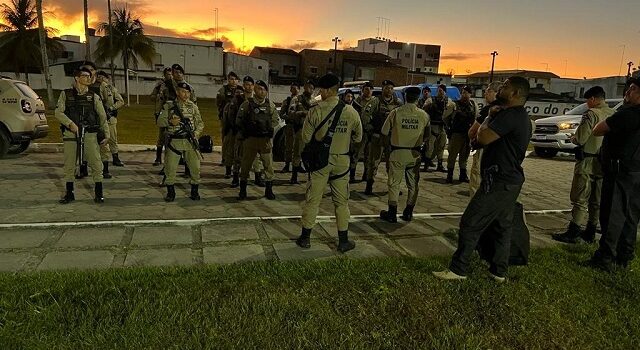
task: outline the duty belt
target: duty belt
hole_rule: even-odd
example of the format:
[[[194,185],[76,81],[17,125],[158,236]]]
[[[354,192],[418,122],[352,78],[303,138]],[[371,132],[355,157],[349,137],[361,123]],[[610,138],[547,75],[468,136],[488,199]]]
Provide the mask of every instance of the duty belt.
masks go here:
[[[390,145],[391,149],[391,151],[402,150],[409,150],[421,152],[421,146],[407,147],[401,147],[393,145]]]

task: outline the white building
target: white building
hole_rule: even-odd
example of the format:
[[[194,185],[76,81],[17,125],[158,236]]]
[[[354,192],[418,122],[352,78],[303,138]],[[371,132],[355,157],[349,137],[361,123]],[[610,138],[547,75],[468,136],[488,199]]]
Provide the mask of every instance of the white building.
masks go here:
[[[358,40],[358,46],[349,50],[363,52],[382,53],[396,60],[396,63],[410,70],[408,71],[434,73],[438,73],[441,47],[437,45],[397,42],[386,39],[372,38],[368,38]]]
[[[605,91],[607,98],[622,98],[623,96],[626,79],[624,76],[613,76],[611,77],[605,77],[589,79],[574,79],[558,78],[550,80],[550,84],[549,91],[561,95],[569,96],[578,99],[584,98],[585,91],[594,86],[601,86]]]

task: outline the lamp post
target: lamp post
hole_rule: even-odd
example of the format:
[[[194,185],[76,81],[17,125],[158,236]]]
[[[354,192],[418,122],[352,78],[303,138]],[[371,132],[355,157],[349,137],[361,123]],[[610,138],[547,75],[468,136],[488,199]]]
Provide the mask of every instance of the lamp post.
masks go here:
[[[492,62],[490,76],[490,83],[493,82],[494,71],[495,63],[495,58],[498,54],[498,52],[496,51],[494,51],[491,53],[492,57]]]
[[[341,41],[337,36],[332,39],[332,40],[334,43],[334,74],[337,67],[337,51],[338,43],[342,42]]]
[[[110,68],[112,83],[115,83],[115,68],[114,64],[113,41],[113,34],[112,19],[111,0],[108,0],[108,20],[109,40],[110,62]]]

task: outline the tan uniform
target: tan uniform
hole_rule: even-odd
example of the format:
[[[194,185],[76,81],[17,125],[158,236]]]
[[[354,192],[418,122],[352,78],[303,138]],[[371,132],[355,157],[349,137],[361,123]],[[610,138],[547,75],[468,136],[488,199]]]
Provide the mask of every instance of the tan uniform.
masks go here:
[[[439,98],[432,98],[432,102],[428,104],[425,104],[425,109],[431,118],[431,134],[429,138],[428,150],[429,149],[428,157],[431,161],[437,158],[439,163],[443,162],[444,151],[447,141],[447,136],[444,127],[444,121],[454,113],[456,107],[455,103],[447,98],[447,102],[443,103]]]
[[[107,119],[110,133],[110,137],[107,144],[101,146],[101,157],[102,161],[107,161],[110,154],[117,154],[119,150],[118,149],[117,124],[117,117],[112,115],[116,111],[125,105],[125,103],[121,95],[118,91],[116,87],[109,83],[103,82],[100,86],[100,93],[107,116]]]
[[[64,148],[64,164],[63,169],[65,182],[74,182],[75,178],[76,167],[78,163],[77,158],[77,139],[76,134],[72,133],[67,127],[73,122],[65,113],[67,110],[67,100],[66,91],[61,91],[55,111],[55,117],[65,128],[62,135]],[[100,146],[97,139],[97,132],[93,130],[87,130],[84,139],[84,158],[87,162],[94,182],[102,182],[103,178],[103,164],[100,158]],[[93,100],[93,104],[98,117],[98,128],[105,134],[105,138],[109,139],[110,135],[106,115],[101,98],[97,95],[88,91],[79,96],[84,96],[88,101]]]
[[[193,102],[188,100],[187,102],[178,101],[166,103],[157,123],[158,127],[166,128],[169,139],[165,153],[165,165],[166,185],[175,185],[176,173],[180,158],[183,157],[190,172],[190,184],[195,185],[199,184],[200,180],[200,155],[199,150],[195,149],[187,137],[182,133],[183,129],[180,125],[175,126],[169,124],[169,119],[177,114],[174,109],[177,103],[177,107],[182,112],[182,116],[190,123],[194,132],[197,141],[204,129],[204,125],[197,105]]]
[[[224,117],[224,111],[226,106],[234,100],[234,96],[236,87],[227,84],[222,86],[218,92],[216,96],[216,102],[218,110],[218,117],[221,123],[222,154],[222,159],[225,166],[229,166],[226,157],[229,153],[233,154],[233,145],[235,142],[235,135],[232,141],[228,142],[225,142],[226,131],[228,131],[230,127],[225,124],[226,120]]]
[[[389,169],[388,184],[389,188],[388,197],[388,205],[397,207],[401,183],[403,178],[406,179],[408,190],[407,206],[415,206],[419,190],[418,185],[421,161],[420,156],[420,147],[424,141],[425,133],[429,126],[430,121],[427,113],[423,110],[418,108],[415,103],[409,103],[394,110],[390,113],[382,129],[382,135],[390,135],[390,144],[391,152],[389,158]]]
[[[367,172],[367,181],[373,181],[377,173],[377,170],[382,159],[386,162],[388,157],[388,138],[381,135],[381,129],[390,112],[403,104],[394,95],[389,101],[385,101],[382,96],[378,96],[370,101],[364,109],[362,117],[363,123],[365,130],[370,136],[370,144],[369,153],[366,166]]]
[[[364,159],[364,163],[366,164],[369,152],[369,143],[370,139],[368,133],[363,133],[362,141],[358,142],[352,142],[351,149],[351,154],[350,169],[357,169],[357,164],[360,159]],[[364,122],[362,118],[365,106],[369,104],[372,100],[373,96],[366,98],[362,96],[358,96],[355,101],[356,104],[360,106],[360,117],[362,125],[364,125]],[[366,175],[366,168],[365,170],[365,177]]]
[[[286,123],[283,129],[285,140],[284,162],[290,163],[293,159],[294,139],[295,135],[293,127],[293,121],[289,119],[289,111],[293,101],[297,96],[288,96],[283,102],[281,106],[280,116]]]
[[[477,116],[477,109],[475,103],[471,100],[464,102],[460,100],[456,102],[456,110],[453,114],[449,115],[445,119],[445,123],[450,127],[450,135],[448,151],[447,169],[452,172],[455,167],[455,163],[458,158],[460,171],[466,173],[467,163],[471,148],[468,133],[469,129],[473,124]]]
[[[239,130],[236,130],[236,137],[234,144],[234,155],[233,172],[239,174],[241,170],[241,167],[243,155],[243,147],[245,138]],[[259,154],[255,159],[252,166],[252,171],[255,173],[260,173],[264,170]],[[238,114],[236,112],[235,119],[236,129],[237,129],[240,122],[238,118]],[[248,99],[252,99],[253,95],[248,96],[245,93],[245,101]]]
[[[312,172],[307,186],[302,215],[302,226],[306,229],[313,229],[321,200],[328,182],[331,189],[332,199],[334,206],[338,231],[347,231],[350,214],[348,205],[349,193],[348,175],[349,167],[349,147],[351,142],[360,142],[362,138],[362,125],[358,114],[353,107],[347,105],[343,110],[332,140],[330,150],[329,163],[325,168]],[[302,139],[304,144],[308,143],[314,136],[315,129],[329,114],[339,101],[336,95],[321,102],[310,110],[302,131]],[[324,137],[332,122],[333,116],[315,135],[316,140],[320,140]]]
[[[577,144],[582,147],[585,159],[576,161],[570,195],[570,199],[572,203],[572,221],[579,226],[583,226],[587,222],[596,226],[599,220],[600,198],[603,175],[601,166],[598,156],[602,143],[603,137],[597,137],[592,135],[593,128],[600,122],[606,119],[614,113],[614,109],[609,108],[605,102],[594,108],[589,109],[583,116],[575,135]]]
[[[155,102],[155,112],[156,124],[158,118],[162,112],[164,108],[165,103],[169,101],[175,101],[176,97],[175,87],[172,79],[168,80],[163,80],[158,83],[154,89],[151,95],[151,99]],[[164,128],[158,128],[157,147],[162,147],[164,142]]]
[[[237,131],[236,118],[239,107],[235,98],[224,105],[222,116],[222,124],[223,144],[222,150],[223,156],[223,164],[227,167],[232,167],[236,162],[235,155]]]
[[[258,154],[264,168],[265,177],[265,181],[270,182],[273,180],[274,176],[272,157],[272,145],[273,130],[279,123],[278,115],[275,104],[268,99],[266,99],[260,103],[254,98],[250,98],[241,105],[237,117],[237,121],[238,131],[243,139],[240,179],[244,181],[248,179],[250,169]]]
[[[290,105],[288,116],[292,123],[294,135],[292,163],[294,167],[300,167],[301,163],[301,156],[304,145],[302,141],[302,131],[304,123],[310,109],[316,105],[316,104],[311,95],[307,95],[304,93],[295,97],[292,101]]]

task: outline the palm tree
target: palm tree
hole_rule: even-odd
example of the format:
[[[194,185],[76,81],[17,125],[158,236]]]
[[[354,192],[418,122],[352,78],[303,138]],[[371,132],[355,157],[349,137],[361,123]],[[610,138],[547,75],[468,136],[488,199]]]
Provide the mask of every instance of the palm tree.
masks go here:
[[[11,0],[11,4],[0,4],[0,17],[5,24],[0,24],[0,31],[5,32],[0,35],[0,65],[5,66],[10,66],[18,77],[22,71],[25,73],[26,82],[29,83],[29,79],[28,75],[30,68],[36,67],[42,69],[42,60],[39,40],[38,19],[37,8],[32,0]],[[55,56],[63,50],[63,44],[47,37],[46,44],[49,56]],[[56,31],[51,28],[45,28],[45,32],[52,33]]]
[[[91,58],[90,37],[89,33],[88,18],[88,0],[84,0],[84,14],[83,12],[84,17],[84,21],[85,41],[85,60],[90,62]]]
[[[49,73],[49,65],[47,51],[46,38],[46,31],[44,25],[44,18],[42,4],[43,0],[36,0],[39,40],[42,62],[42,72],[45,77],[45,82],[47,90],[48,104],[51,109],[55,104],[50,74]]]
[[[154,41],[145,35],[143,25],[139,18],[133,19],[131,13],[125,9],[114,9],[111,29],[108,23],[100,23],[98,26],[98,32],[105,33],[98,41],[95,53],[96,59],[98,63],[104,63],[119,55],[122,57],[123,67],[125,75],[129,67],[138,68],[138,64],[140,60],[151,67],[156,53]],[[128,80],[125,79],[125,92],[128,92]],[[112,39],[113,45],[109,44]]]

